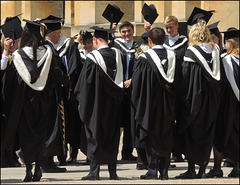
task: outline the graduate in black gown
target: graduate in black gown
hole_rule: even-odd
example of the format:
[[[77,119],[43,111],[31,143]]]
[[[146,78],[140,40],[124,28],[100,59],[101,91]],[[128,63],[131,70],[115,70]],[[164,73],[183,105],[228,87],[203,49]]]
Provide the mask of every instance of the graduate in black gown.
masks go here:
[[[170,154],[172,149],[175,117],[175,105],[176,97],[174,79],[175,75],[176,59],[174,52],[170,50],[166,50],[163,46],[165,39],[165,31],[161,28],[153,28],[149,33],[148,42],[151,49],[147,50],[145,53],[140,55],[134,68],[132,80],[132,101],[135,111],[135,119],[137,124],[138,136],[141,142],[145,142],[145,149],[147,154],[148,164],[148,172],[140,177],[142,179],[156,179],[158,178],[157,174],[159,169],[160,175],[159,179],[168,180],[168,170]]]
[[[67,143],[69,143],[71,147],[70,152],[71,157],[72,159],[76,159],[79,146],[80,136],[79,138],[80,132],[80,119],[78,111],[78,103],[76,99],[73,95],[73,91],[75,86],[83,64],[82,65],[80,54],[78,48],[78,42],[72,42],[71,39],[64,36],[61,36],[56,47],[56,49],[59,54],[62,63],[64,64],[67,75],[70,77],[69,86],[65,87],[65,93],[63,93],[67,96],[64,98],[65,102],[66,120],[65,122],[66,126],[66,143],[65,141],[66,146],[65,153],[67,150]],[[60,161],[60,165],[67,165],[66,160],[67,155],[66,154],[58,156],[58,160]]]
[[[95,30],[93,40],[93,46],[97,49],[88,54],[75,88],[75,92],[77,99],[79,102],[79,111],[80,117],[84,125],[87,139],[87,156],[90,161],[90,173],[81,179],[84,180],[98,180],[99,178],[100,164],[108,164],[108,168],[110,175],[110,179],[114,180],[118,179],[116,172],[116,165],[120,135],[120,130],[119,109],[123,94],[123,79],[122,60],[120,51],[115,48],[110,48],[108,45],[108,34],[114,31],[97,27],[91,27]]]
[[[66,125],[67,119],[66,121],[67,116],[66,105],[67,98],[66,91],[66,87],[69,82],[65,83],[57,83],[55,90],[56,98],[56,102],[53,102],[52,106],[56,108],[56,117],[51,120],[51,124],[48,127],[47,140],[46,144],[46,148],[43,159],[41,165],[43,172],[65,172],[67,168],[61,168],[57,167],[53,159],[54,156],[61,156],[66,155]],[[56,49],[57,44],[61,36],[61,24],[63,20],[61,18],[53,16],[54,15],[50,15],[45,18],[40,20],[40,22],[45,24],[47,28],[45,32],[45,39],[49,45],[52,49],[53,55],[56,60],[56,62],[59,67],[59,73],[61,73],[60,77],[61,76],[65,78],[67,75],[69,79],[70,78],[67,72],[66,68],[64,64],[59,56],[59,54]]]
[[[186,179],[201,178],[209,161],[211,150],[213,143],[214,134],[220,98],[220,90],[221,86],[220,79],[220,50],[217,44],[215,44],[211,41],[209,29],[206,26],[206,21],[199,18],[189,31],[189,46],[185,54],[182,66],[182,77],[180,89],[180,96],[181,100],[180,107],[181,115],[179,123],[180,133],[183,132],[184,136],[184,142],[182,146],[184,149],[184,153],[188,161],[188,171],[175,177],[176,178]],[[200,166],[198,174],[196,176],[195,168],[195,164]]]
[[[32,181],[39,181],[42,175],[40,168],[40,161],[44,153],[46,145],[46,140],[48,124],[52,117],[56,117],[55,110],[50,106],[55,99],[54,89],[58,80],[60,79],[56,70],[58,66],[55,65],[51,47],[46,44],[40,32],[40,28],[41,24],[31,21],[23,20],[27,22],[22,35],[20,49],[14,52],[13,54],[12,77],[13,75],[12,81],[8,81],[7,83],[11,83],[13,87],[13,93],[9,117],[7,121],[6,142],[7,144],[12,142],[15,134],[17,134],[26,166],[26,176],[24,180],[25,182]],[[35,162],[35,171],[33,176],[31,171],[33,162]]]
[[[3,34],[1,37],[1,167],[17,167],[21,166],[21,163],[19,163],[18,158],[15,153],[15,150],[19,149],[19,145],[17,139],[15,139],[15,142],[11,144],[13,145],[11,147],[7,146],[7,151],[5,146],[4,145],[4,138],[6,129],[7,121],[6,122],[8,115],[9,117],[9,110],[11,106],[8,102],[11,102],[12,96],[11,84],[5,82],[7,81],[11,81],[11,68],[12,67],[8,68],[9,65],[13,65],[12,62],[12,53],[16,50],[18,49],[19,40],[22,34],[22,31],[21,22],[17,15],[14,17],[8,17],[3,19],[2,22],[2,27],[1,27]]]
[[[224,69],[223,72],[221,100],[220,107],[218,113],[214,142],[213,153],[214,151],[214,166],[206,175],[207,178],[219,177],[223,177],[223,172],[221,169],[222,155],[227,157],[234,161],[234,166],[232,171],[228,175],[228,177],[239,177],[239,30],[235,29],[231,30],[224,31],[225,45],[227,49],[227,54],[222,60]]]
[[[188,38],[184,35],[180,35],[178,29],[179,31],[180,26],[182,26],[181,30],[185,30],[185,34],[186,33],[187,25],[183,25],[183,26],[179,23],[177,18],[174,16],[167,16],[165,19],[164,24],[166,31],[169,35],[166,36],[166,41],[163,46],[166,48],[174,51],[176,55],[176,61],[177,59],[176,66],[176,71],[175,82],[177,85],[177,89],[176,114],[176,128],[177,128],[180,114],[177,113],[180,113],[178,103],[179,105],[179,90],[180,86],[179,86],[181,78],[181,68],[183,60],[184,55],[188,45]],[[173,149],[172,154],[175,161],[176,162],[183,162],[184,160],[182,157],[183,152],[182,149],[181,144],[183,137],[178,131],[180,130],[176,129],[175,137]]]

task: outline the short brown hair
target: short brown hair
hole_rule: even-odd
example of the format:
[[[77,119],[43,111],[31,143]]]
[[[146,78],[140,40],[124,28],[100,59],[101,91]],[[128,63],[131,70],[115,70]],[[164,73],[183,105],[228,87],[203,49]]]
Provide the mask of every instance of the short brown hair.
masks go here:
[[[178,23],[178,19],[174,16],[167,16],[165,19],[164,24],[165,26],[169,24],[172,24],[177,25]]]
[[[165,31],[161,28],[157,27],[153,28],[152,28],[149,33],[149,38],[152,40],[153,44],[158,45],[162,45],[164,43],[166,34],[165,35]]]
[[[122,31],[120,30],[124,27],[131,27],[133,30],[134,32],[134,28],[133,24],[128,21],[123,21],[125,22],[122,22],[119,28],[120,33]]]

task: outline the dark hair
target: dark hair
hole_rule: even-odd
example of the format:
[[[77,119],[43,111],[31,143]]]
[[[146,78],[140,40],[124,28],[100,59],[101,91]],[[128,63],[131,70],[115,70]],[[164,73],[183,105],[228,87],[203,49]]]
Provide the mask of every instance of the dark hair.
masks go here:
[[[120,33],[122,31],[120,30],[124,27],[131,27],[134,31],[134,28],[133,24],[127,21],[123,21],[125,22],[122,22],[119,28]]]
[[[165,39],[165,32],[162,28],[156,27],[152,29],[151,29],[149,33],[149,38],[152,40],[153,44],[158,45],[162,45],[164,43]]]
[[[20,48],[22,48],[26,46],[30,46],[33,47],[33,61],[37,62],[37,48],[40,46],[42,46],[47,43],[45,42],[43,37],[41,36],[40,31],[38,32],[34,32],[28,31],[30,30],[26,28],[25,30],[24,28],[22,35],[20,44]]]
[[[219,38],[219,42],[218,45],[220,49],[221,52],[223,49],[222,39],[222,35],[220,31],[218,30],[220,29],[217,29],[213,31],[212,30],[211,35],[213,34]]]

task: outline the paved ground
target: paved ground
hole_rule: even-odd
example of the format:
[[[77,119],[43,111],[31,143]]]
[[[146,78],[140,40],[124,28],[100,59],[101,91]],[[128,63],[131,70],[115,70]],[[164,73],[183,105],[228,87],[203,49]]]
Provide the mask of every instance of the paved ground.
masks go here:
[[[203,179],[183,180],[175,179],[174,177],[187,170],[187,162],[173,163],[170,164],[174,164],[177,166],[174,168],[169,168],[169,180],[143,180],[139,179],[140,175],[146,174],[146,170],[136,170],[136,163],[129,163],[121,161],[121,156],[119,151],[118,159],[119,159],[117,166],[117,173],[120,179],[119,181],[109,180],[109,175],[106,164],[101,166],[100,175],[100,180],[96,181],[81,181],[82,177],[87,175],[89,171],[89,166],[83,165],[86,157],[81,153],[79,153],[78,158],[79,164],[74,166],[64,166],[67,168],[67,172],[61,173],[43,173],[43,176],[40,182],[36,183],[31,182],[26,184],[239,184],[239,178],[228,178],[231,168],[227,167],[223,167],[224,176],[223,178]],[[22,180],[25,175],[25,166],[15,168],[1,168],[1,184],[24,184]],[[206,171],[213,167],[213,160],[211,154],[211,159]],[[136,154],[135,150],[133,154]],[[198,170],[198,167],[195,168]]]

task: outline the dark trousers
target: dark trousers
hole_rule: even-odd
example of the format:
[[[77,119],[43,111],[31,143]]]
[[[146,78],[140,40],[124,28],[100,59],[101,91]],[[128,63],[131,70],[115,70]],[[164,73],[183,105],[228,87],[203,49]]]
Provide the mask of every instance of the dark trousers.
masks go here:
[[[123,128],[124,126],[123,138],[122,155],[122,156],[126,157],[130,157],[132,155],[133,149],[132,141],[131,122],[131,103],[130,105],[131,99],[131,89],[125,89],[124,96],[123,100],[121,104],[121,121]]]
[[[169,155],[161,157],[159,156],[153,147],[151,142],[150,141],[148,137],[145,141],[145,146],[147,158],[148,164],[148,173],[152,175],[157,175],[158,169],[161,175],[165,175],[168,174],[168,169],[170,158],[170,152]]]
[[[99,164],[95,161],[90,161],[90,173],[94,176],[99,176],[100,168],[100,164]],[[117,174],[116,173],[116,163],[112,163],[114,164],[108,164],[108,169],[110,176],[113,175]]]

